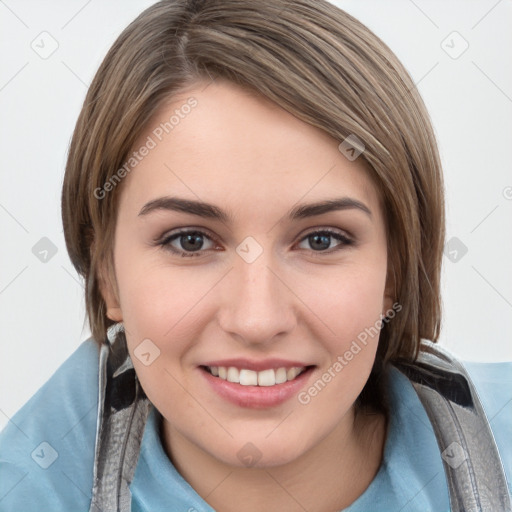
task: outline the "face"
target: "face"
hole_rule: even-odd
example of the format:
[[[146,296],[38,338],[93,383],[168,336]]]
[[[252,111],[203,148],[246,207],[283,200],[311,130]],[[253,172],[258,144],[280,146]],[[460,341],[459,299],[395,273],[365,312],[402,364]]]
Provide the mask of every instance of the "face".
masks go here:
[[[146,394],[164,417],[164,431],[172,447],[173,439],[228,465],[244,466],[249,458],[257,467],[273,466],[295,460],[335,432],[349,433],[353,420],[354,402],[366,383],[375,357],[378,335],[364,337],[390,307],[386,291],[387,255],[385,225],[377,191],[360,158],[350,162],[338,149],[339,142],[270,102],[226,81],[218,80],[212,83],[197,83],[178,95],[158,112],[134,148],[138,153],[136,166],[123,180],[116,227],[114,257],[116,287],[103,289],[110,318],[124,323],[133,364]],[[338,201],[326,206],[311,206],[328,201]]]

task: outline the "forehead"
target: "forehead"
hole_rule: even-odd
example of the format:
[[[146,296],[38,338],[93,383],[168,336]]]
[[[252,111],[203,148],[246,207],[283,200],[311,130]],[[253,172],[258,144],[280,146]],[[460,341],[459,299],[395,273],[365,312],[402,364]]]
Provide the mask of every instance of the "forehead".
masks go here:
[[[200,82],[190,86],[174,96],[157,111],[133,147],[133,151],[138,152],[136,163],[123,184],[124,201],[140,207],[146,202],[162,195],[179,195],[193,199],[202,199],[220,205],[233,204],[235,209],[285,203],[290,206],[299,201],[312,201],[329,197],[350,196],[376,208],[378,201],[378,192],[362,160],[349,161],[338,149],[339,142],[323,131],[304,122],[264,97],[230,82],[218,79],[213,82]]]

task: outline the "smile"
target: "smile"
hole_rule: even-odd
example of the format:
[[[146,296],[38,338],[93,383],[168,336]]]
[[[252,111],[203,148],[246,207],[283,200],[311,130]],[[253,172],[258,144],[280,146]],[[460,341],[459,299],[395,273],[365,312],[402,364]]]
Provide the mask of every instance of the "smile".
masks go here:
[[[239,384],[243,386],[264,386],[268,387],[278,385],[293,380],[303,372],[305,371],[307,367],[292,367],[290,368],[282,367],[275,369],[269,369],[258,371],[242,368],[219,366],[205,366],[204,368],[213,376],[226,381]]]
[[[244,359],[232,360],[213,361],[201,365],[197,368],[215,395],[239,407],[254,409],[263,409],[275,407],[283,404],[295,396],[306,386],[314,371],[316,365],[306,365],[299,361],[287,361],[280,359],[269,360],[257,362]]]

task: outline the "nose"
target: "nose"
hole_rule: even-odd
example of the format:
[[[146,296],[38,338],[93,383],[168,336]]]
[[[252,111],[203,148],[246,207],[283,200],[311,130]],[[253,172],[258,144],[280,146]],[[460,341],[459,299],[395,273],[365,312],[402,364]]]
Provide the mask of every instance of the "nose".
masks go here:
[[[249,263],[237,257],[234,264],[234,268],[228,273],[224,284],[219,314],[219,324],[224,331],[242,343],[249,345],[265,345],[275,343],[276,339],[283,337],[295,330],[298,299],[293,293],[280,272],[269,254],[270,250],[266,250],[254,261]]]

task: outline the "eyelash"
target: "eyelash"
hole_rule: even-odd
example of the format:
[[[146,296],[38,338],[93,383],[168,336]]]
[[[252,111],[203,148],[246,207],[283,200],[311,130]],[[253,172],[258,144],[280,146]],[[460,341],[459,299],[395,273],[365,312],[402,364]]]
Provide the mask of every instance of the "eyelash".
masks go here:
[[[190,230],[182,230],[176,233],[171,234],[156,242],[156,244],[173,253],[182,257],[196,257],[207,251],[202,250],[191,252],[180,251],[171,246],[170,243],[181,236],[194,234],[203,236],[218,244],[219,242],[213,237],[201,230],[192,229]],[[309,251],[316,255],[331,254],[343,248],[344,247],[354,245],[354,240],[351,239],[337,231],[329,229],[321,229],[323,230],[313,231],[308,233],[299,241],[301,242],[311,236],[316,235],[326,235],[336,239],[341,242],[343,242],[334,248],[327,251]]]

